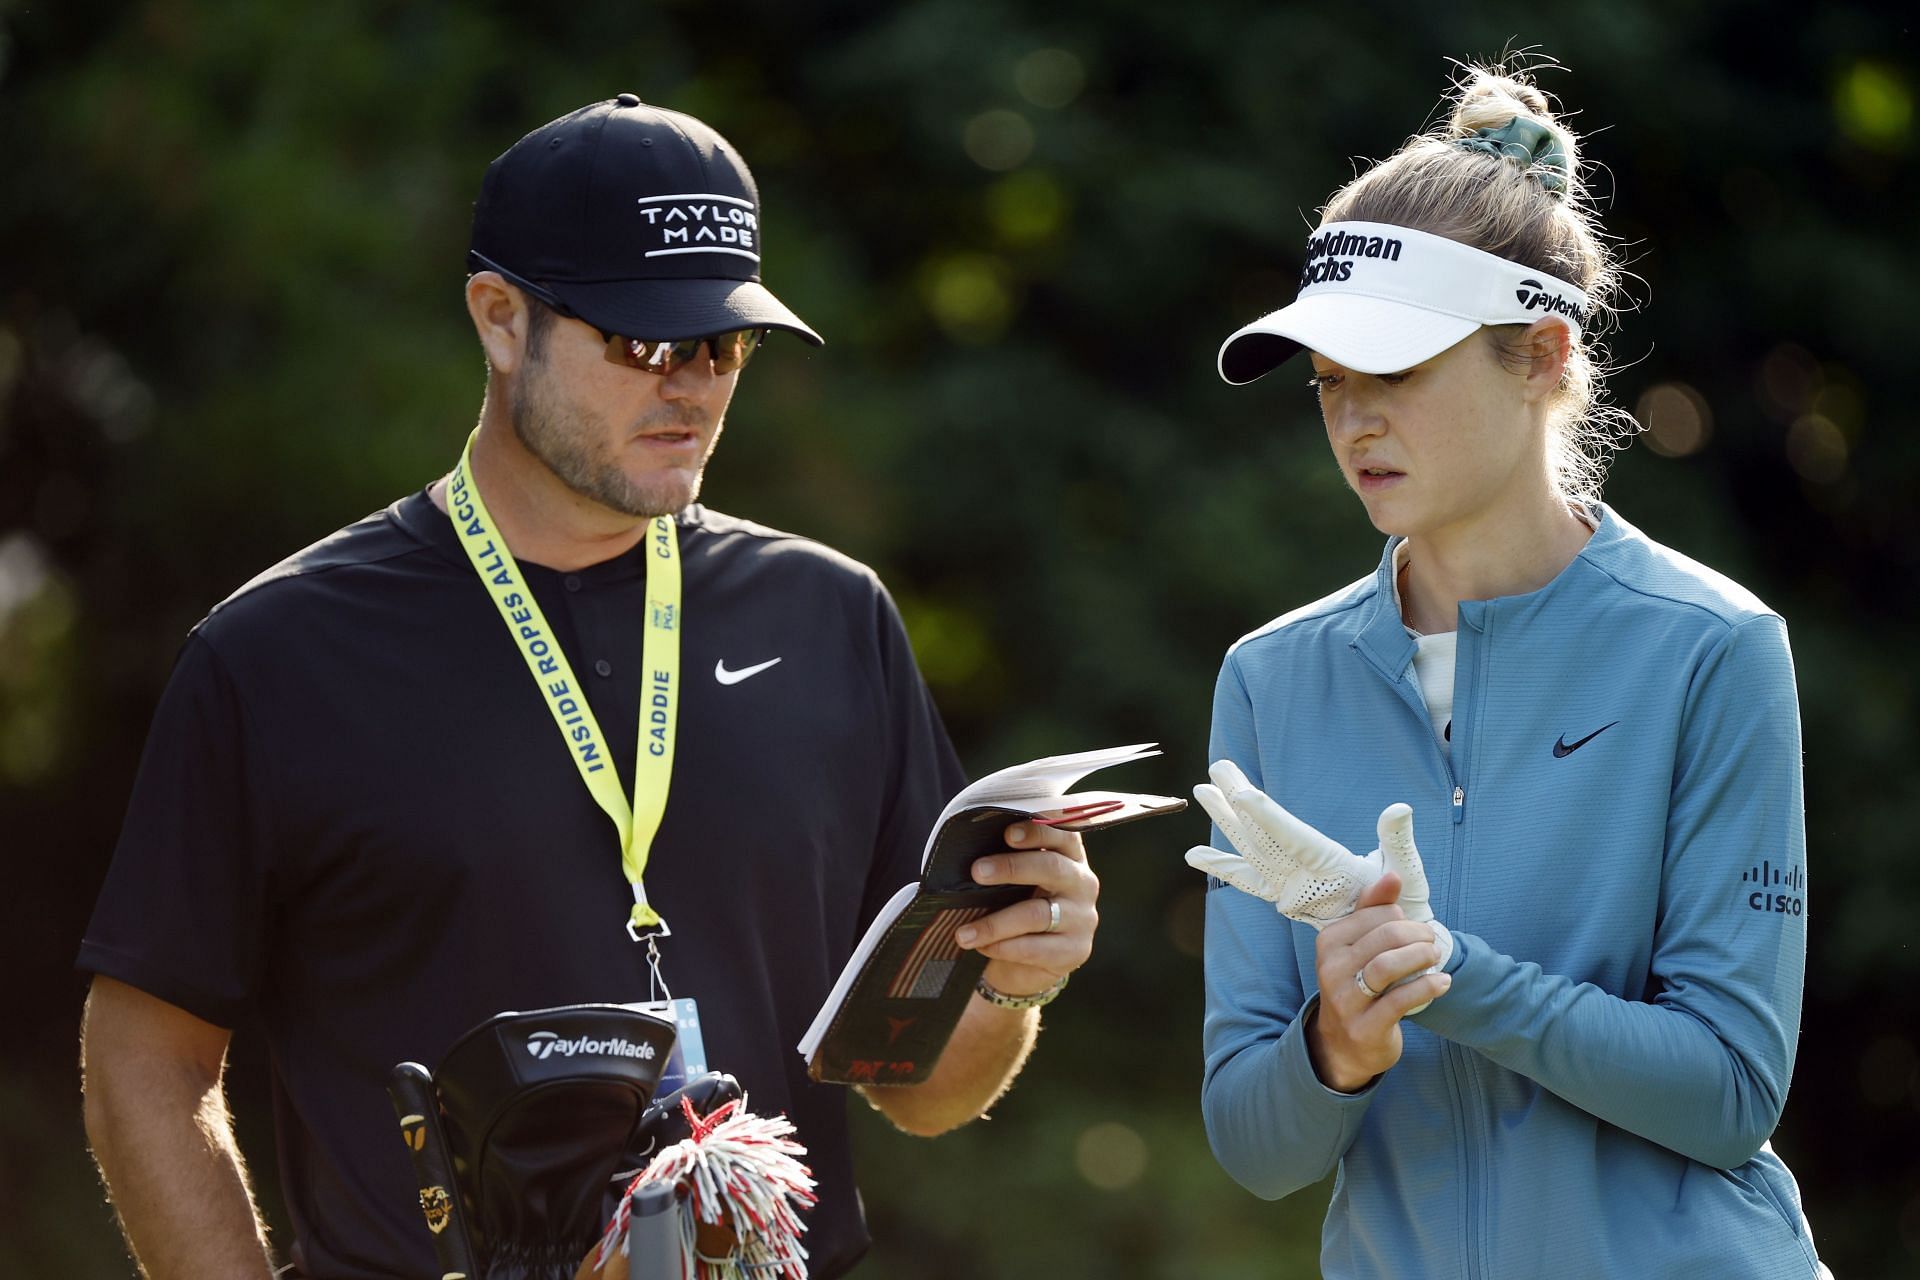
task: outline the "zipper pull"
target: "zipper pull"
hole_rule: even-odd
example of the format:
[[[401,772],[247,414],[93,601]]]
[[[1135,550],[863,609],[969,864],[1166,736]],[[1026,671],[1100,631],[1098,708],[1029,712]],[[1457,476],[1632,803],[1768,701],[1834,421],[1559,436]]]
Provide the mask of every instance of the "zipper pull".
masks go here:
[[[1463,821],[1465,793],[1463,787],[1457,786],[1453,789],[1452,800],[1452,814],[1454,823],[1458,824]]]

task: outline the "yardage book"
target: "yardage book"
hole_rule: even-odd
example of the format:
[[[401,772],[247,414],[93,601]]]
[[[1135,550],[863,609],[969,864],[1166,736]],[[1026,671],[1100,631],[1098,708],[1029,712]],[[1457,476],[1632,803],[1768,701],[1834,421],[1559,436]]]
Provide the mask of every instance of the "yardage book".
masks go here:
[[[1185,808],[1185,801],[1171,797],[1111,792],[1065,793],[1094,770],[1161,754],[1152,743],[1044,758],[995,772],[962,789],[943,809],[926,843],[920,880],[904,885],[883,907],[859,943],[798,1047],[814,1080],[858,1084],[912,1084],[927,1078],[942,1053],[988,959],[959,947],[953,936],[962,925],[1032,896],[1031,885],[976,885],[969,874],[975,858],[1006,849],[1003,831],[1012,822],[1037,816],[1067,830],[1086,831]]]

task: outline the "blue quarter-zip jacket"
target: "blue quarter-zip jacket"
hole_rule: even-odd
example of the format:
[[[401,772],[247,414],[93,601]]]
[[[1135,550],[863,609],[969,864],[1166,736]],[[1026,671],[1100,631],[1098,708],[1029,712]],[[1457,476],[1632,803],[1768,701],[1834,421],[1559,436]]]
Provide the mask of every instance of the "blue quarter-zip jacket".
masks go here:
[[[1340,1170],[1321,1243],[1327,1278],[1809,1278],[1818,1264],[1793,1177],[1767,1144],[1786,1099],[1799,1029],[1807,900],[1799,722],[1784,622],[1741,586],[1651,540],[1600,505],[1597,530],[1568,568],[1533,594],[1460,604],[1451,757],[1443,755],[1422,707],[1392,583],[1393,540],[1373,576],[1278,619],[1232,647],[1217,682],[1211,747],[1296,815],[1357,851],[1372,848],[1377,814],[1393,801],[1410,803],[1437,917],[1453,931],[1452,989],[1403,1025],[1403,1059],[1359,1094],[1341,1095],[1318,1083],[1303,1032],[1317,994],[1314,932],[1253,897],[1213,882],[1207,899],[1204,1115],[1212,1147],[1225,1170],[1256,1195],[1277,1199]]]

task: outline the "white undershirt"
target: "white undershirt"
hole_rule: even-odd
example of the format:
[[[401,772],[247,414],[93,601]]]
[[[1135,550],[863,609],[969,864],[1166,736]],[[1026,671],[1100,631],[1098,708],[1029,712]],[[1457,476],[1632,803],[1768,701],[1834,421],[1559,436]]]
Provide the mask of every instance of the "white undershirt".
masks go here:
[[[1434,731],[1444,754],[1450,755],[1450,731],[1453,707],[1457,632],[1416,636],[1416,650],[1413,662],[1416,679]]]
[[[1454,696],[1457,631],[1422,635],[1409,626],[1405,630],[1417,643],[1413,664],[1416,682],[1437,740],[1444,754],[1450,755],[1450,731]],[[1393,578],[1396,604],[1399,608],[1404,625],[1405,611],[1399,588],[1399,578],[1408,561],[1408,544],[1404,540],[1395,549]]]
[[[1413,662],[1416,682],[1443,753],[1450,757],[1450,733],[1455,686],[1457,631],[1426,635],[1406,625],[1407,634],[1417,642]],[[1410,543],[1403,539],[1395,548],[1392,578],[1396,602],[1404,627],[1406,614],[1399,583],[1410,559]],[[1598,529],[1598,519],[1589,509],[1574,505],[1569,510],[1591,532]]]

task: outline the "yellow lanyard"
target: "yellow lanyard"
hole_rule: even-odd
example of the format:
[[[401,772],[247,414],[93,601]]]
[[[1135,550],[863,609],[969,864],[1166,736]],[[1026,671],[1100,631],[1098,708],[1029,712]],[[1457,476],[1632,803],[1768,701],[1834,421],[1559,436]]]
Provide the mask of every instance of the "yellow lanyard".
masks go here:
[[[634,890],[627,932],[637,941],[645,929],[664,935],[670,932],[645,895],[642,877],[663,815],[671,782],[677,714],[681,577],[675,521],[671,515],[653,518],[647,530],[646,614],[642,658],[645,678],[640,712],[633,801],[624,796],[603,735],[566,657],[491,518],[471,474],[470,453],[475,430],[448,482],[448,514],[469,558],[494,601],[539,688],[588,791],[614,823],[621,842],[623,870]]]

